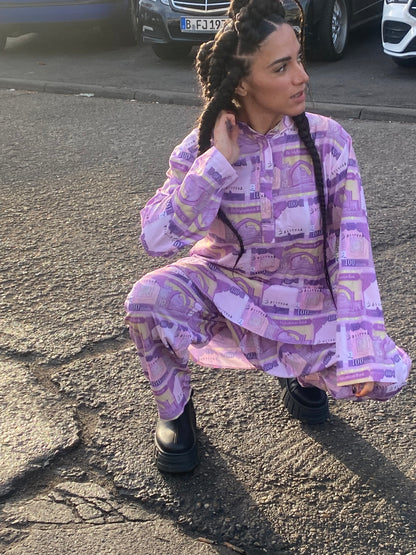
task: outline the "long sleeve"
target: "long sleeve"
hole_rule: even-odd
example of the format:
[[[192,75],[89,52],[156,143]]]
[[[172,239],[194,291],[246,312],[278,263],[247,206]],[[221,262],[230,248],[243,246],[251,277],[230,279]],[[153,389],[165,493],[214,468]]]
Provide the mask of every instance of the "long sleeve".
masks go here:
[[[238,178],[234,169],[220,152],[214,146],[197,158],[197,134],[194,130],[180,145],[175,148],[170,158],[166,181],[141,211],[141,217],[142,229],[141,240],[146,251],[153,256],[172,256],[186,246],[190,245],[203,238],[216,217],[221,203],[223,190],[230,184]]]
[[[332,207],[332,215],[331,229],[337,237],[337,267],[334,273],[334,288],[336,292],[337,312],[337,323],[336,342],[338,359],[337,366],[337,385],[346,385],[368,381],[387,382],[395,382],[395,365],[402,352],[386,334],[381,303],[372,254],[368,222],[363,190],[358,166],[349,135],[342,129],[343,149],[338,151],[339,142],[332,152],[332,158],[336,160],[329,178],[329,203]]]

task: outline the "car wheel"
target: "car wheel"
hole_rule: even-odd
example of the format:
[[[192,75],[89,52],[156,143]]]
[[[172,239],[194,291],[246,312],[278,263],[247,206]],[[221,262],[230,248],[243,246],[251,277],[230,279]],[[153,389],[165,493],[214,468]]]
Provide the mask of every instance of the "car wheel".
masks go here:
[[[327,0],[324,4],[320,22],[318,27],[317,46],[318,50],[317,53],[322,60],[334,61],[342,58],[347,44],[349,23],[349,14],[346,0]]]
[[[164,60],[172,60],[186,57],[192,49],[192,45],[181,43],[183,44],[153,44],[152,49],[156,55],[160,58]]]
[[[408,58],[404,58],[392,57],[393,60],[398,66],[407,68],[411,68],[416,67],[416,57]]]

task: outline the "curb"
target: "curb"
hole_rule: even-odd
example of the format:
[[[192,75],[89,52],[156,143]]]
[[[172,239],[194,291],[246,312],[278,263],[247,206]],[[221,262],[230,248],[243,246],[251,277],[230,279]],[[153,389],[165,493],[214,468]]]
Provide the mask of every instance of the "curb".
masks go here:
[[[49,93],[62,94],[86,95],[95,97],[133,100],[145,102],[193,106],[202,106],[202,99],[195,93],[179,91],[168,91],[153,89],[143,89],[121,88],[109,86],[91,85],[76,83],[68,83],[4,78],[0,78],[0,89],[36,91]],[[325,116],[332,117],[378,121],[390,121],[410,123],[416,123],[416,108],[403,107],[399,108],[390,106],[374,106],[320,102],[306,102],[307,110],[318,113]]]
[[[91,85],[76,83],[68,83],[48,81],[22,80],[20,79],[0,78],[0,89],[9,89],[34,91],[61,94],[68,94],[89,95],[104,98],[109,98],[141,101],[146,102],[158,102],[166,104],[173,104],[197,106],[203,104],[197,94],[179,91],[169,91],[145,89],[120,88],[111,86]]]

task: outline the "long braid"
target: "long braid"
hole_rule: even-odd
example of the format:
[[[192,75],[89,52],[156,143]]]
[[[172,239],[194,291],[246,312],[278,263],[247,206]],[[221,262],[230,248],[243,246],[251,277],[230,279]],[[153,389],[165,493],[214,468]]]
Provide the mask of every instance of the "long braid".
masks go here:
[[[201,45],[198,51],[195,62],[195,68],[198,75],[203,97],[207,99],[212,97],[209,93],[210,85],[208,81],[209,69],[213,47],[214,45],[214,39]]]
[[[306,147],[311,158],[312,159],[315,179],[319,202],[321,219],[322,223],[323,242],[324,269],[326,282],[331,294],[331,296],[335,306],[336,306],[335,297],[330,278],[328,266],[327,247],[328,232],[327,229],[327,213],[324,183],[321,160],[314,141],[310,131],[309,121],[305,113],[292,117],[298,130],[300,138]]]
[[[234,92],[242,76],[242,69],[237,65],[231,68],[212,98],[209,101],[200,117],[199,132],[199,155],[206,151],[211,145],[212,131],[215,125],[216,120],[219,114],[223,110],[228,110],[235,111],[235,107],[233,103]]]
[[[305,47],[305,17],[304,10],[299,0],[294,0],[294,1],[297,6],[299,10],[300,27],[299,40],[301,47],[302,54],[304,57]]]
[[[222,110],[236,111],[233,99],[235,90],[244,73],[244,67],[242,63],[236,63],[228,69],[227,58],[231,58],[230,54],[235,52],[237,45],[237,35],[234,28],[218,36],[216,40],[206,44],[200,49],[197,59],[197,70],[199,75],[204,96],[208,101],[199,119],[198,156],[210,148],[212,133],[217,117]],[[241,236],[222,209],[218,211],[218,217],[235,235],[239,243],[240,251],[235,264],[235,267],[246,250]]]
[[[198,147],[198,156],[211,147],[211,140],[212,130],[218,115],[222,109],[233,110],[232,99],[235,89],[241,77],[241,69],[237,66],[230,70],[229,75],[223,81],[217,92],[206,107],[200,119],[200,127]],[[244,243],[241,236],[221,208],[218,211],[218,217],[235,235],[239,243],[240,251],[234,266],[236,266],[245,251]]]

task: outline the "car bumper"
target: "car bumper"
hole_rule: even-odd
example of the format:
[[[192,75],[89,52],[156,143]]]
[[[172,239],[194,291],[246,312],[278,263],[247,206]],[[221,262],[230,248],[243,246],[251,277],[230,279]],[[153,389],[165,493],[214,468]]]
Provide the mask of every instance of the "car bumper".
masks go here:
[[[142,24],[142,36],[144,42],[163,44],[167,44],[175,42],[179,43],[200,44],[212,39],[216,33],[196,33],[182,32],[180,22],[182,16],[187,16],[198,17],[198,15],[175,11],[169,6],[161,3],[160,0],[141,0],[139,8],[139,18]],[[224,17],[224,13],[220,14],[215,14],[215,16]]]
[[[416,56],[416,1],[409,0],[408,4],[386,4],[384,8],[382,26],[382,43],[384,52],[389,55],[402,58],[410,58]]]

